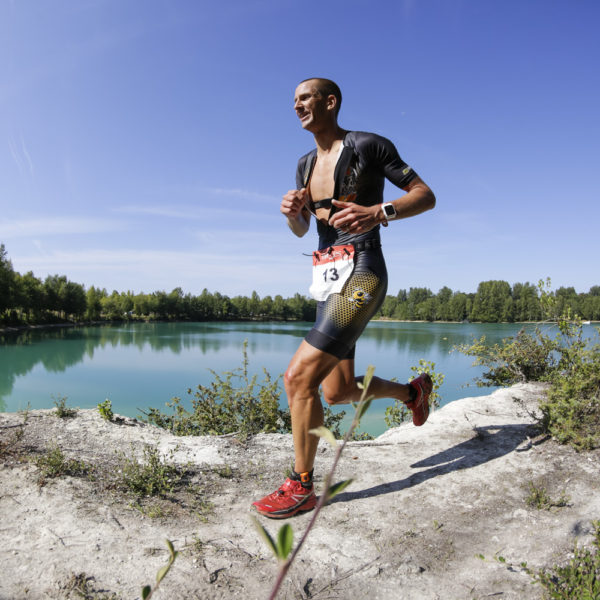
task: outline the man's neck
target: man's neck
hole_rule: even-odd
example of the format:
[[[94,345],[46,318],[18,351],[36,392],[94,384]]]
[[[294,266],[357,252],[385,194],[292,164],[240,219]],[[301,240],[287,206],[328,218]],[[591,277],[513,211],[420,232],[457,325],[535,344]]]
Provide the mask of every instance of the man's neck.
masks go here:
[[[336,125],[318,132],[314,133],[314,137],[318,153],[321,154],[327,154],[339,148],[338,142],[340,142],[344,137],[347,131],[344,130],[336,124]]]

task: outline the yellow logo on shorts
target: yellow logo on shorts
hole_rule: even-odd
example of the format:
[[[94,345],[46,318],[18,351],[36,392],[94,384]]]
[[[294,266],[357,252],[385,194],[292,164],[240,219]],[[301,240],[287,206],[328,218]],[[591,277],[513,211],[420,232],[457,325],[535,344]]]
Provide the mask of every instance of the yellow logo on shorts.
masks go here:
[[[363,290],[359,289],[355,289],[352,294],[352,295],[348,300],[353,303],[358,308],[362,307],[372,299],[371,295]]]

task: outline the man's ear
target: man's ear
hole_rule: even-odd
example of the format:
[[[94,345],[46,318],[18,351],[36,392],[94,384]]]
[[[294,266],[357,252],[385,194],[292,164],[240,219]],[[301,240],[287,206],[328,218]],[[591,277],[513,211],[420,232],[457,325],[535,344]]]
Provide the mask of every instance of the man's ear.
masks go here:
[[[337,103],[337,99],[334,94],[330,94],[327,98],[327,109],[331,110],[335,110]]]

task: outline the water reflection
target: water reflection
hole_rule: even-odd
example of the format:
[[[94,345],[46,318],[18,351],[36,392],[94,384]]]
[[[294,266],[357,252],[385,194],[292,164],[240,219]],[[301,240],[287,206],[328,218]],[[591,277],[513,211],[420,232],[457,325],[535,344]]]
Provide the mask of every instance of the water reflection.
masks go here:
[[[74,328],[41,329],[0,335],[0,410],[17,410],[30,402],[34,408],[52,408],[52,395],[66,395],[79,406],[92,405],[103,400],[105,394],[110,396],[119,413],[135,415],[137,407],[161,406],[174,395],[185,395],[186,388],[211,381],[210,369],[221,372],[241,366],[243,341],[247,340],[251,371],[260,374],[264,366],[275,377],[284,371],[291,356],[310,327],[310,323],[243,323],[156,323]],[[442,397],[447,401],[464,395],[459,388],[478,373],[468,371],[473,359],[450,352],[455,345],[469,343],[485,334],[491,344],[516,333],[521,326],[505,324],[412,323],[374,322],[368,326],[359,343],[357,351],[357,369],[362,370],[369,364],[376,364],[377,374],[383,377],[398,376],[402,380],[410,375],[410,366],[418,364],[420,358],[436,362],[436,370],[447,375]],[[590,335],[597,330],[588,326],[586,330]],[[125,406],[116,406],[118,398]]]

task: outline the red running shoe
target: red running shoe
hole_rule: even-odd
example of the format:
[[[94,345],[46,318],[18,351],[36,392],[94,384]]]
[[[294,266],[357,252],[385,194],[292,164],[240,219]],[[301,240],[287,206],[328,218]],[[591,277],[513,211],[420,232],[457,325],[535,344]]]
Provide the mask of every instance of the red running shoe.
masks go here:
[[[276,518],[278,519],[291,517],[301,511],[310,511],[315,507],[317,500],[313,486],[309,489],[304,488],[300,482],[287,478],[283,485],[277,490],[258,501],[252,503],[252,505],[260,514],[270,518]]]
[[[416,397],[413,401],[405,403],[412,412],[413,425],[417,426],[421,426],[427,421],[429,414],[429,397],[432,391],[433,383],[428,373],[423,373],[408,383],[416,390]]]

